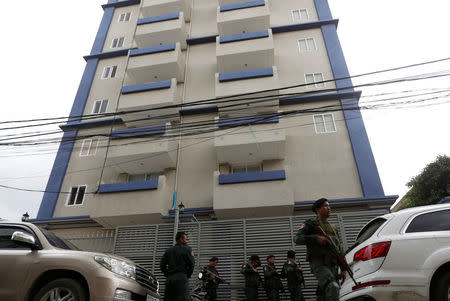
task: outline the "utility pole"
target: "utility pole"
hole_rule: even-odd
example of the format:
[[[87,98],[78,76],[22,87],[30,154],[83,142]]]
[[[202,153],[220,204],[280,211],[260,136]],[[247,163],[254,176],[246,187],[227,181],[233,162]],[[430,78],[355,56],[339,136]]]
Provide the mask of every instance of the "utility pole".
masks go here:
[[[175,218],[174,229],[174,233],[173,235],[174,239],[173,239],[175,242],[176,233],[178,232],[179,220],[180,211],[181,213],[183,212],[185,207],[184,206],[182,202],[176,207],[175,208]]]

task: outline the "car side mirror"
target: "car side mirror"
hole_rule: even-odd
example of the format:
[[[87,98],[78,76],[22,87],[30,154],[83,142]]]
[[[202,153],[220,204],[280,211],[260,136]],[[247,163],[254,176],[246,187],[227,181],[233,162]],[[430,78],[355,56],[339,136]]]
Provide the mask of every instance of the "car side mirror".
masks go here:
[[[203,278],[203,274],[201,271],[198,275],[198,279],[202,279]]]
[[[21,231],[16,231],[12,234],[11,239],[13,241],[14,241],[20,245],[33,249],[33,250],[38,249],[36,245],[36,243],[35,239],[32,235],[25,233]]]

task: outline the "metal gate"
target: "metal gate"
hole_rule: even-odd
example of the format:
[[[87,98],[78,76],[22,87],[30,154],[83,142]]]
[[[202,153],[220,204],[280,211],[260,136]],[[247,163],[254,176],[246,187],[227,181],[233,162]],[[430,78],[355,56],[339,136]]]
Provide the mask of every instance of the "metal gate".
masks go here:
[[[250,255],[255,254],[259,255],[263,264],[267,255],[273,254],[277,257],[276,265],[279,270],[285,261],[287,250],[294,249],[297,253],[297,261],[300,261],[305,271],[306,288],[302,289],[306,300],[315,300],[315,289],[317,282],[311,273],[309,266],[305,260],[306,248],[302,246],[295,246],[293,239],[299,227],[305,220],[313,217],[313,215],[299,215],[295,216],[215,221],[209,221],[181,223],[179,229],[188,233],[189,237],[189,244],[195,253],[196,269],[190,281],[191,288],[195,283],[198,268],[207,265],[212,256],[219,256],[219,264],[217,268],[221,276],[229,281],[231,285],[221,285],[218,290],[218,300],[244,300],[244,277],[239,273],[242,265]],[[161,293],[164,294],[164,286],[165,278],[160,271],[159,263],[164,251],[172,245],[173,235],[173,224],[160,224],[156,225],[125,226],[116,228],[116,235],[114,253],[131,259],[152,271],[161,283]],[[377,211],[349,212],[333,214],[329,221],[338,227],[345,249],[353,243],[359,230],[371,219],[387,212],[378,210]],[[281,300],[289,300],[287,286],[285,282],[285,293],[281,293]],[[260,288],[259,300],[266,300],[264,290]]]

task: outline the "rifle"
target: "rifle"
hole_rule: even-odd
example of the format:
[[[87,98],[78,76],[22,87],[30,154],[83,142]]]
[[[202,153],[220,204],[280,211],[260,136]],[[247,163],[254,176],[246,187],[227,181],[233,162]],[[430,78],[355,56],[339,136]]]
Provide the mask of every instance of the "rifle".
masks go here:
[[[231,284],[225,280],[218,275],[209,270],[204,267],[205,268],[201,268],[202,272],[206,273],[207,274],[213,275],[215,278],[216,279],[220,281],[220,283],[223,283],[229,285]]]
[[[306,288],[306,286],[304,276],[303,271],[299,270],[297,271],[301,274],[302,280],[301,284],[302,283],[304,288]],[[298,266],[299,268],[301,267],[300,262],[299,262]]]
[[[324,231],[320,226],[316,226],[320,234],[326,238],[330,243],[331,249],[335,254],[338,260],[338,264],[341,270],[347,272],[355,284],[355,285],[359,285],[361,283],[359,283],[354,279],[354,275],[345,257],[341,252],[334,242]]]

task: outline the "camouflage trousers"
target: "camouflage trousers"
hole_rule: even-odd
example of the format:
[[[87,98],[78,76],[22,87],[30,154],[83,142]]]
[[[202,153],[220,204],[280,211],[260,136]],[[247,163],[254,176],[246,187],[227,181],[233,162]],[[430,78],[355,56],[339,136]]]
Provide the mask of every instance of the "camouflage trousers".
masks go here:
[[[338,265],[325,265],[322,261],[318,260],[312,260],[310,263],[311,270],[314,275],[318,280],[318,284],[316,292],[316,301],[339,301],[339,289],[340,289],[337,278],[338,276]]]

